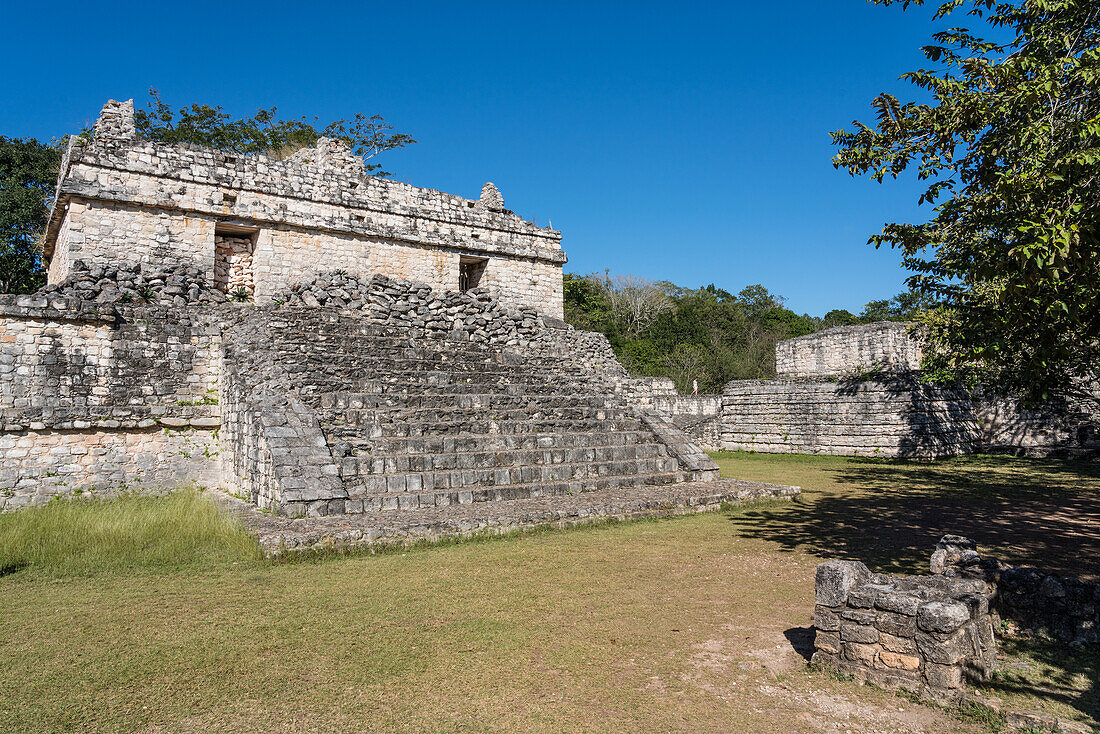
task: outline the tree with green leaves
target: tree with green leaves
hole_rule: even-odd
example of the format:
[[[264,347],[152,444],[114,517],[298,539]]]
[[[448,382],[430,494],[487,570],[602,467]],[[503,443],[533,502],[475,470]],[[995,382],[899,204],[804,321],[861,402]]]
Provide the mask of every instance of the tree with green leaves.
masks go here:
[[[933,68],[917,70],[902,76],[922,91],[920,101],[903,101],[888,93],[875,98],[876,122],[833,133],[836,166],[880,182],[912,169],[925,186],[919,202],[935,207],[927,223],[890,223],[869,242],[901,249],[912,289],[942,303],[922,316],[928,332],[926,366],[942,379],[956,379],[970,372],[1036,400],[1071,393],[1096,378],[1100,355],[1100,28],[1100,4],[1093,0],[949,0],[937,6],[937,21],[961,13],[981,30],[955,27],[936,33],[923,52]],[[921,0],[870,0],[885,5],[920,6]]]
[[[42,286],[46,279],[42,260],[41,239],[48,213],[48,203],[53,193],[60,156],[58,148],[30,139],[13,139],[0,136],[0,293],[29,293]]]
[[[252,117],[235,119],[219,106],[193,104],[176,109],[163,101],[157,89],[149,89],[150,99],[145,109],[135,109],[135,126],[138,134],[150,140],[171,143],[190,143],[243,154],[265,153],[279,157],[312,145],[322,136],[341,139],[349,143],[353,152],[369,161],[384,152],[417,143],[410,135],[396,132],[381,116],[358,113],[350,120],[337,120],[320,129],[316,126],[317,118],[279,119],[276,107],[262,108]],[[378,176],[391,175],[380,164],[366,162],[367,172]]]
[[[799,316],[783,306],[783,299],[760,285],[751,285],[735,295],[712,284],[698,289],[684,288],[665,281],[650,281],[632,276],[604,274],[581,277],[567,273],[564,278],[565,320],[578,328],[598,331],[605,334],[620,360],[633,375],[671,377],[681,391],[690,391],[693,380],[698,380],[702,392],[716,392],[729,380],[774,376],[774,353],[776,341],[813,332],[819,324],[808,316]]]

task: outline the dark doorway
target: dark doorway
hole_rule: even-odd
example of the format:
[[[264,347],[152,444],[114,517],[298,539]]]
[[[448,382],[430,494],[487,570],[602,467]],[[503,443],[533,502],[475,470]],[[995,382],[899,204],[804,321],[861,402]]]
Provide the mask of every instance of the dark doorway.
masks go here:
[[[487,259],[462,257],[459,264],[459,290],[464,293],[478,286],[484,274],[488,260]]]

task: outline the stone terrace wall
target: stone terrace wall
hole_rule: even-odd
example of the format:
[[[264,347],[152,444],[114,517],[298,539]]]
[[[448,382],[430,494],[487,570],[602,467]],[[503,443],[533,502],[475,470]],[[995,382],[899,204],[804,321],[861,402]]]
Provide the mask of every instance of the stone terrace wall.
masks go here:
[[[969,400],[963,395],[925,385],[912,376],[880,375],[875,377],[834,381],[752,380],[730,382],[722,391],[723,411],[720,429],[720,445],[723,450],[744,450],[771,453],[797,453],[888,457],[937,457],[969,453],[981,446],[981,435]]]
[[[59,297],[7,296],[0,300],[0,509],[11,509],[72,492],[110,493],[138,482],[147,486],[174,486],[185,480],[207,481],[217,476],[217,444],[215,430],[220,422],[217,403],[219,326],[213,310],[157,307],[125,309]]]
[[[223,352],[222,418],[223,480],[229,490],[263,509],[288,515],[326,515],[342,513],[347,495],[313,407],[301,400],[286,366],[288,353],[277,337],[276,328],[289,323],[263,310],[257,310],[246,314],[241,321],[228,327]],[[299,325],[309,329],[308,320],[299,319]]]
[[[115,124],[129,113],[121,105],[108,103],[91,143],[75,138],[63,160],[56,203],[50,219],[46,247],[52,283],[64,278],[76,258],[100,264],[125,257],[146,262],[181,263],[199,268],[209,283],[215,280],[215,231],[220,223],[257,228],[252,259],[256,298],[261,302],[296,281],[307,280],[321,269],[341,268],[362,275],[378,272],[428,283],[437,288],[457,288],[460,256],[469,255],[488,259],[480,284],[508,303],[528,305],[558,318],[563,314],[561,270],[566,258],[560,247],[560,233],[528,222],[504,209],[498,191],[487,191],[483,200],[473,200],[366,175],[363,164],[340,142],[326,139],[284,161],[261,155],[244,156],[195,146],[158,144],[134,138],[132,124]]]
[[[910,371],[919,369],[922,353],[920,343],[909,334],[910,323],[880,322],[875,324],[833,328],[808,335],[778,342],[776,346],[776,371],[779,378],[826,376],[883,371]]]
[[[666,417],[688,435],[706,451],[721,451],[723,395],[676,395],[671,396],[653,396],[649,401],[650,408],[659,414]]]

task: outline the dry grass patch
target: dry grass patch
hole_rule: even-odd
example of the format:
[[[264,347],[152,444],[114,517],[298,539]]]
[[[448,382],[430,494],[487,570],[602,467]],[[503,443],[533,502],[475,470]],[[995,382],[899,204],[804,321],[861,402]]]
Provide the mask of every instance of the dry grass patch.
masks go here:
[[[49,540],[85,559],[65,567],[60,549],[0,579],[0,731],[39,732],[733,732],[906,732],[979,731],[982,725],[881,692],[808,671],[803,656],[810,643],[813,569],[822,557],[852,554],[890,571],[905,566],[921,571],[940,529],[922,526],[893,550],[887,533],[870,532],[917,512],[920,497],[935,499],[936,476],[921,465],[743,456],[721,460],[735,476],[803,485],[807,497],[799,504],[772,503],[734,511],[437,547],[400,553],[278,565],[258,559],[253,548],[215,533],[185,552],[155,552],[158,537],[172,538],[177,525],[153,520],[133,532]],[[1029,482],[1039,485],[1045,476],[1084,502],[1091,478],[1070,480],[1062,469],[1033,466]],[[998,465],[949,464],[943,481],[983,484]],[[1,534],[23,523],[1,518],[0,544],[21,545]],[[950,486],[945,490],[963,504],[967,493]],[[923,496],[897,493],[923,484]]]
[[[0,676],[0,731],[281,732],[717,732],[740,731],[814,732],[837,716],[858,732],[930,732],[958,726],[944,715],[877,692],[859,696],[845,684],[808,672],[791,639],[802,645],[811,618],[813,556],[783,551],[774,543],[740,536],[729,514],[713,513],[666,521],[634,523],[392,554],[286,565],[261,562],[246,556],[171,570],[117,570],[90,577],[46,578],[23,571],[0,578]]]

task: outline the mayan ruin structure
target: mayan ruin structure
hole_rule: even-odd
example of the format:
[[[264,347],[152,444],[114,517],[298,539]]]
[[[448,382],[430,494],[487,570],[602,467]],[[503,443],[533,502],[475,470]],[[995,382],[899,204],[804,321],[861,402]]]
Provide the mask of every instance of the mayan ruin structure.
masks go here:
[[[342,270],[354,275],[380,274],[425,284],[438,291],[484,289],[505,305],[533,307],[550,316],[562,317],[562,266],[565,261],[558,232],[531,224],[505,209],[502,196],[490,182],[476,201],[366,175],[363,161],[341,141],[324,138],[284,160],[234,154],[190,145],[165,145],[137,139],[132,101],[105,105],[90,145],[76,139],[64,157],[44,248],[51,284],[63,282],[76,263],[112,266],[125,260],[150,265],[186,265],[223,293],[264,304],[289,285],[310,279],[321,270]]]
[[[560,233],[531,224],[504,209],[501,193],[487,183],[477,201],[371,177],[341,143],[326,139],[283,160],[145,141],[135,136],[132,103],[109,102],[88,140],[74,139],[63,160],[48,232],[49,283],[39,294],[0,299],[0,412],[0,509],[13,509],[68,495],[170,489],[188,481],[222,489],[267,512],[290,517],[438,510],[538,498],[573,498],[595,494],[646,507],[719,503],[759,489],[719,483],[717,465],[663,415],[637,407],[634,397],[650,384],[629,378],[602,335],[574,330],[563,323]],[[690,495],[654,495],[655,487],[702,487]],[[584,515],[575,498],[571,507],[543,506],[548,513]]]
[[[523,220],[504,208],[502,194],[488,182],[476,201],[370,176],[344,143],[324,138],[282,160],[143,140],[135,134],[132,102],[105,105],[90,139],[75,138],[64,156],[46,241],[50,283],[37,295],[0,298],[0,457],[0,509],[13,509],[73,493],[109,494],[125,488],[169,488],[191,481],[224,489],[263,510],[286,516],[323,516],[444,507],[716,481],[719,470],[703,449],[935,457],[1003,447],[1045,448],[1082,445],[1094,435],[1059,417],[1025,414],[1001,402],[925,385],[917,379],[921,348],[901,323],[836,329],[778,344],[776,380],[733,381],[720,395],[680,397],[667,379],[628,377],[603,335],[575,330],[563,322],[561,234]]]
[[[707,450],[743,451],[930,459],[982,452],[999,452],[1038,456],[1091,454],[1100,448],[1099,421],[1091,404],[1053,404],[1025,410],[1013,396],[939,386],[923,381],[920,369],[922,348],[909,323],[880,322],[864,325],[839,327],[779,342],[776,347],[776,379],[732,380],[718,395],[678,396],[670,381],[650,381],[650,390],[639,399],[684,430]]]

